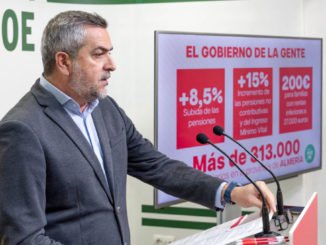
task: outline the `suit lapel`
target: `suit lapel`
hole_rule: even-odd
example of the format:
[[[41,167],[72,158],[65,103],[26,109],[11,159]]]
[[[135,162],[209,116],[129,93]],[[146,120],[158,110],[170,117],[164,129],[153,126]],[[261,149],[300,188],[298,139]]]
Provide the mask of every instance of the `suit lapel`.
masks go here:
[[[113,165],[111,148],[110,141],[109,139],[107,129],[106,131],[107,126],[104,121],[100,106],[97,106],[92,113],[93,120],[95,125],[100,142],[103,154],[104,161],[105,167],[107,171],[106,172],[110,188],[113,195],[114,196],[116,188],[115,187],[113,171]]]
[[[63,130],[76,146],[87,160],[93,169],[98,179],[105,191],[111,203],[113,204],[113,199],[100,164],[95,154],[91,148],[89,144],[80,130],[66,112],[56,99],[49,93],[40,86],[38,80],[32,88],[32,92],[39,104],[45,106],[44,113],[50,118]],[[108,176],[108,179],[111,179],[111,177]]]

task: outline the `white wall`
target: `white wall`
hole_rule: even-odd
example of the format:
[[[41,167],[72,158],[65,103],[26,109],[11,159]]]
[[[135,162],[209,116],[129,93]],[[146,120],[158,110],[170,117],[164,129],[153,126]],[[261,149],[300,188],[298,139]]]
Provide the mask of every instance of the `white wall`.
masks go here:
[[[229,1],[178,3],[122,5],[93,5],[49,4],[44,0],[12,0],[0,2],[0,21],[5,10],[9,8],[20,14],[21,10],[35,13],[34,21],[29,22],[32,27],[32,33],[29,37],[29,42],[35,43],[35,52],[23,52],[18,48],[11,52],[5,50],[0,39],[0,118],[26,92],[42,71],[39,50],[39,41],[42,29],[50,17],[61,11],[71,9],[80,9],[90,11],[95,11],[107,18],[110,24],[109,29],[114,47],[113,53],[118,69],[113,74],[109,87],[109,92],[120,104],[125,110],[145,137],[153,141],[154,122],[154,30],[166,30],[202,32],[297,36],[325,37],[326,33],[323,20],[326,7],[324,0],[269,0]],[[152,244],[153,234],[170,234],[180,238],[198,231],[178,229],[141,227],[141,204],[153,204],[153,188],[132,178],[128,178],[128,208],[133,245],[143,245]],[[326,235],[321,233],[326,229],[325,212],[322,208],[326,203],[322,187],[326,185],[325,169],[280,182],[284,188],[285,204],[304,205],[314,191],[319,192],[319,244],[326,244]],[[325,139],[325,121],[323,127],[323,142]],[[197,205],[186,203],[181,206],[195,206]],[[274,190],[274,183],[269,186]],[[323,152],[326,152],[324,143]],[[325,87],[323,93],[325,95]]]
[[[325,155],[326,149],[325,139],[326,133],[325,108],[326,97],[326,87],[323,83],[323,109],[322,116],[323,120],[322,135],[323,143],[322,147],[323,157],[322,161],[323,165],[323,170],[303,175],[303,186],[304,200],[308,200],[307,199],[312,192],[317,191],[319,196],[318,204],[319,206],[318,213],[319,211],[319,218],[318,222],[319,226],[319,244],[326,244],[326,236],[325,232],[326,228],[326,209],[325,211],[326,197],[325,193],[326,177]],[[323,0],[305,0],[303,6],[304,11],[303,12],[303,31],[304,35],[311,36],[315,36],[322,37],[324,42],[323,43],[324,47],[323,52],[323,80],[325,80],[326,74],[326,58],[325,45],[326,35],[325,20],[326,2]]]

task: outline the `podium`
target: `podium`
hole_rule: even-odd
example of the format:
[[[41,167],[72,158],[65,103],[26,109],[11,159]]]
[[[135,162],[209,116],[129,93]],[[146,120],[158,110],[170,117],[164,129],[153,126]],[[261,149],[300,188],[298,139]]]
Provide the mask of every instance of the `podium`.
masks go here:
[[[258,212],[249,215],[245,215],[204,231],[195,234],[175,242],[170,245],[214,245],[237,244],[237,241],[247,237],[252,237],[253,235],[262,231],[262,222]],[[279,244],[300,245],[318,245],[318,194],[314,192],[305,207],[293,224],[289,229],[282,232],[282,235],[289,237],[289,243],[281,243]],[[272,212],[270,215],[270,220],[272,217]],[[276,229],[272,231],[278,232]]]
[[[315,191],[310,199],[306,205],[304,209],[298,218],[289,231],[289,235],[290,245],[318,245],[318,196]]]

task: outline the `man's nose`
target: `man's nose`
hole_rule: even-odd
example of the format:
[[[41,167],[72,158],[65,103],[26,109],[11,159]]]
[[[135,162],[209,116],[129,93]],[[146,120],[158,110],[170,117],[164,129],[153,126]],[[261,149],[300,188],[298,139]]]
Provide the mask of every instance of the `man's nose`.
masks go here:
[[[104,69],[109,71],[113,71],[116,70],[116,65],[113,59],[110,55],[111,54],[108,54],[107,59],[106,63],[105,61]]]

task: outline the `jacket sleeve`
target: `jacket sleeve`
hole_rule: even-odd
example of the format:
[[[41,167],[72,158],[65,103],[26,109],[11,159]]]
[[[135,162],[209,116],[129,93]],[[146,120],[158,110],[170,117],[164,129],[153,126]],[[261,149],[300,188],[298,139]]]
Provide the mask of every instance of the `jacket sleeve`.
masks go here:
[[[46,162],[42,147],[35,133],[26,125],[18,121],[9,121],[0,123],[0,244],[8,245],[21,244],[32,245],[36,244],[49,245],[59,245],[60,243],[54,241],[45,235],[44,228],[46,224],[45,208],[46,204],[45,192],[46,186]]]
[[[113,101],[120,113],[125,123],[128,152],[128,174],[129,174],[167,193],[189,201],[198,203],[212,209],[216,209],[215,205],[215,201],[217,190],[223,180],[207,175],[202,172],[190,167],[183,162],[171,159],[165,155],[156,150],[154,146],[137,131],[134,125],[124,112]]]

